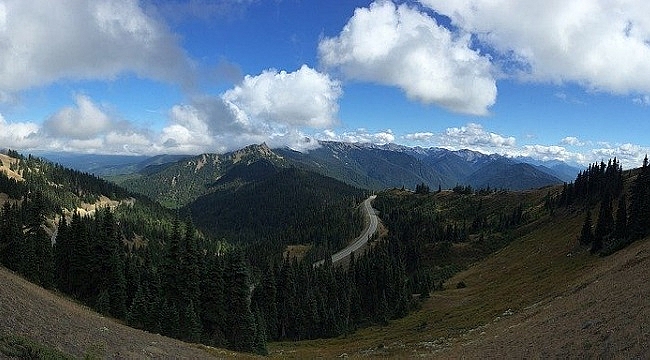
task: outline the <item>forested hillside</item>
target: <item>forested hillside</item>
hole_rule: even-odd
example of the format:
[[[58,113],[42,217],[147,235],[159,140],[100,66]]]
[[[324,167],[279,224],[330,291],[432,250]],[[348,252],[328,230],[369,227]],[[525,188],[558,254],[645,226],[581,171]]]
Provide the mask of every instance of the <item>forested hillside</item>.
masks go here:
[[[30,156],[25,158],[12,151],[0,176],[4,203],[0,218],[0,260],[2,265],[47,288],[54,288],[106,315],[121,319],[131,326],[189,341],[264,354],[268,340],[313,338],[348,333],[360,326],[402,316],[414,305],[404,281],[406,274],[398,251],[383,243],[345,269],[328,264],[315,268],[308,259],[301,261],[281,256],[287,244],[306,243],[324,255],[334,251],[362,230],[357,204],[365,198],[364,192],[334,180],[299,170],[254,165],[237,167],[214,186],[224,186],[235,193],[219,193],[231,213],[242,215],[252,229],[241,247],[233,243],[245,240],[237,227],[246,229],[246,223],[224,215],[230,226],[212,227],[221,237],[217,241],[197,230],[189,218],[182,219],[147,199],[90,175],[70,170]],[[97,203],[91,211],[82,211],[88,202],[103,199],[106,204]],[[383,274],[382,281],[369,288],[368,284],[378,273]],[[293,228],[283,230],[282,221],[293,221]],[[256,223],[258,214],[265,219]]]
[[[354,209],[367,195],[362,191],[328,177],[293,168],[273,170],[257,180],[250,179],[239,187],[222,189],[201,197],[190,204],[187,208],[198,227],[216,238],[224,238],[234,241],[248,243],[258,242],[271,249],[282,249],[291,244],[309,244],[313,246],[310,259],[322,258],[344,247],[348,241],[355,238],[363,228],[361,213]]]
[[[114,179],[121,185],[135,192],[143,194],[167,207],[178,208],[188,204],[200,196],[207,194],[215,190],[219,180],[231,171],[237,172],[240,168],[249,166],[258,167],[260,172],[256,173],[257,176],[264,176],[264,170],[285,166],[283,159],[271,151],[266,144],[249,146],[234,152],[223,154],[204,154],[175,162],[148,166],[131,175]],[[229,184],[235,186],[238,184]]]

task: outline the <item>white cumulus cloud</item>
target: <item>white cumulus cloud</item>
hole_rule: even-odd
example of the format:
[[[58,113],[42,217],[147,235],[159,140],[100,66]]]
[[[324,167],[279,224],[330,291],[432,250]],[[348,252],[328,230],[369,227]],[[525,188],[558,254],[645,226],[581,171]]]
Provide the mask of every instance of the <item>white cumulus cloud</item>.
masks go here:
[[[254,143],[265,142],[271,146],[287,146],[297,149],[308,149],[318,145],[303,133],[303,128],[325,128],[337,124],[338,100],[342,93],[339,82],[303,64],[300,69],[293,72],[267,70],[256,76],[247,75],[240,84],[218,96],[209,96],[195,97],[187,104],[174,106],[170,112],[168,125],[162,130],[159,142],[166,152],[221,152],[231,150]]]
[[[37,124],[30,122],[23,122],[11,123],[6,120],[2,114],[0,114],[0,149],[5,147],[14,149],[21,148],[26,144],[34,142],[34,136],[39,132],[39,127]]]
[[[329,141],[335,141],[353,143],[371,143],[381,145],[395,142],[395,136],[391,129],[375,132],[371,132],[363,128],[362,128],[351,131],[347,131],[337,134],[334,130],[330,129],[324,130],[323,132],[315,134],[314,137],[320,140]]]
[[[389,1],[373,2],[368,8],[358,8],[338,36],[322,39],[319,45],[320,60],[325,67],[339,70],[348,78],[399,87],[410,98],[425,103],[433,103],[455,112],[484,115],[495,101],[497,93],[496,82],[492,74],[492,66],[488,57],[471,48],[471,37],[468,33],[456,34],[437,23],[435,19],[407,4],[397,6]]]
[[[300,69],[294,72],[267,70],[256,76],[247,75],[241,83],[223,94],[223,100],[233,104],[252,117],[266,121],[294,126],[305,126],[321,128],[332,126],[337,122],[338,100],[343,93],[339,82],[330,78],[328,74],[320,73],[304,64]]]
[[[47,85],[62,79],[112,79],[124,73],[134,73],[140,76],[163,81],[187,84],[192,77],[192,65],[175,37],[164,24],[145,12],[137,0],[60,1],[43,1],[5,0],[0,3],[0,93],[11,94],[30,88]]]
[[[67,107],[60,110],[45,121],[43,125],[45,131],[49,134],[55,137],[62,137],[78,139],[89,139],[105,132],[113,126],[111,119],[97,105],[93,103],[89,97],[82,95],[77,95],[75,101],[77,107]]]
[[[591,162],[602,161],[608,162],[606,160],[616,157],[621,163],[624,168],[636,168],[641,166],[646,155],[650,153],[650,148],[638,145],[638,144],[625,143],[621,144],[601,144],[602,147],[592,149]]]
[[[471,123],[460,127],[451,127],[446,129],[439,139],[441,145],[457,149],[465,148],[484,152],[491,149],[495,152],[502,153],[504,148],[513,148],[516,144],[516,139],[511,136],[505,136],[492,132],[486,131],[481,124]]]
[[[412,133],[404,135],[404,138],[408,140],[412,140],[422,142],[430,141],[435,135],[434,133],[430,132],[418,132],[416,133]]]
[[[449,17],[453,25],[464,31],[474,34],[497,53],[505,71],[514,63],[520,77],[534,81],[571,82],[581,84],[589,89],[620,94],[650,93],[650,2],[643,0],[584,0],[568,1],[504,0],[500,1],[484,0],[419,0],[438,13]]]

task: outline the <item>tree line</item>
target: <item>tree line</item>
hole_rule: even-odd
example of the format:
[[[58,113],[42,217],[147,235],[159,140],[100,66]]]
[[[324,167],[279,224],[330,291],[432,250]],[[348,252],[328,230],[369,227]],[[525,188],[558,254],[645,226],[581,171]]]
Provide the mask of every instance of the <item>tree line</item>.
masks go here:
[[[616,158],[609,160],[607,164],[603,162],[591,164],[587,169],[579,173],[575,181],[565,185],[557,203],[561,206],[568,207],[577,205],[584,206],[586,214],[579,238],[580,245],[589,246],[591,253],[610,254],[650,234],[650,167],[646,155],[641,168],[625,172]],[[629,186],[625,186],[626,174],[629,181]],[[594,209],[598,208],[597,214]]]

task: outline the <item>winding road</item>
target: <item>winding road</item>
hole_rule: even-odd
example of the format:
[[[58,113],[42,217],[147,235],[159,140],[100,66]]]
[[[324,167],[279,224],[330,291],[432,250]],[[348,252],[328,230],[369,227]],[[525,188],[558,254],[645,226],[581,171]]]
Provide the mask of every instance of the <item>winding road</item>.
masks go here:
[[[358,250],[367,243],[372,236],[376,233],[378,224],[378,217],[375,211],[372,207],[371,203],[376,197],[376,195],[372,195],[364,201],[363,206],[366,213],[369,219],[368,225],[361,234],[353,242],[343,249],[331,256],[332,263],[336,263],[350,256],[352,252],[354,252]],[[324,263],[324,259],[314,263],[314,267],[320,266]]]

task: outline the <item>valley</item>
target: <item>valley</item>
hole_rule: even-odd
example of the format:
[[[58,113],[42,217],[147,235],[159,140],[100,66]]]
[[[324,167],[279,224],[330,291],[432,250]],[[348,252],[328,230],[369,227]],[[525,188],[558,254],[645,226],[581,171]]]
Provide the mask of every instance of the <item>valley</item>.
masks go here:
[[[0,262],[15,273],[3,269],[2,316],[0,323],[0,350],[5,354],[26,350],[104,357],[251,357],[253,353],[283,358],[340,357],[508,357],[550,356],[641,357],[648,355],[648,237],[650,226],[645,217],[650,184],[650,166],[623,172],[616,160],[594,165],[578,174],[575,181],[522,190],[460,185],[445,189],[423,181],[372,192],[312,170],[263,145],[253,145],[230,154],[208,155],[157,165],[127,176],[131,189],[33,157],[10,153],[3,158]],[[342,150],[367,152],[373,161],[404,156],[373,147],[327,144],[342,158]],[[502,175],[522,166],[503,167],[487,157],[463,154]],[[147,198],[176,188],[171,197]],[[10,315],[19,307],[21,315]],[[129,344],[124,338],[139,339]]]

